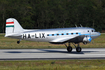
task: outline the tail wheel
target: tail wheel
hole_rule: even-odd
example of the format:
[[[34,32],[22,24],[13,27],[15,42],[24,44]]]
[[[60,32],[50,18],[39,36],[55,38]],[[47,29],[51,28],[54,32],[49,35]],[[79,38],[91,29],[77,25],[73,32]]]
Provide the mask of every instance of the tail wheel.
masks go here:
[[[77,52],[81,52],[82,48],[81,50],[81,47],[77,47],[76,50]]]
[[[70,47],[67,47],[67,51],[70,52],[72,51],[72,47],[68,46]]]
[[[17,41],[17,44],[21,43],[19,42],[21,41]]]

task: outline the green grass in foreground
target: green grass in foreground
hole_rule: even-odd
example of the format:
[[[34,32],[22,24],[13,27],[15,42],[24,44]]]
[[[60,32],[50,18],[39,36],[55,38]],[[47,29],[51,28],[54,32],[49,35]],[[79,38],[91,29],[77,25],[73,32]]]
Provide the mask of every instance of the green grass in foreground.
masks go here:
[[[37,49],[44,48],[50,48],[48,49],[53,48],[67,48],[62,44],[51,44],[47,42],[36,42],[28,41],[24,41],[22,40],[20,44],[15,43],[19,40],[16,39],[6,38],[5,39],[4,34],[0,34],[0,49],[25,49],[23,48],[27,49],[31,48],[29,49],[35,48],[39,48]],[[83,45],[81,42],[80,46],[83,48],[105,48],[105,34],[102,34],[101,36],[93,40],[94,42],[93,44],[92,42],[86,45]],[[74,47],[72,48],[76,48],[72,45],[70,45]]]
[[[105,60],[35,60],[33,61],[0,61],[0,70],[105,70]]]

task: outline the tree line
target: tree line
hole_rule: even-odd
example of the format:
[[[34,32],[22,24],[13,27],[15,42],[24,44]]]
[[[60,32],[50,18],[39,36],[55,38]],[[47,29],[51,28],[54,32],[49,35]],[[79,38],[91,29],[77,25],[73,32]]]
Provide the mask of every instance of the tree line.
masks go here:
[[[29,29],[39,29],[56,28],[62,28],[71,27],[75,27],[75,23],[78,26],[80,26],[80,24],[84,27],[92,27],[96,29],[96,30],[101,32],[105,30],[105,0],[0,0],[0,29],[0,33],[3,32],[4,34],[5,30],[5,25],[7,17],[8,18],[13,18],[17,19],[22,26],[24,28]]]

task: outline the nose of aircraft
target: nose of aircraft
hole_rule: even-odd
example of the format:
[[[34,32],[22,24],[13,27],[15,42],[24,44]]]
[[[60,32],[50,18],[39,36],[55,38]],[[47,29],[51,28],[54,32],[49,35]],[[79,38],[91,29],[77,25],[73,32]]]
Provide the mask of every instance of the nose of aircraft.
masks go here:
[[[100,36],[101,34],[99,32],[95,32],[94,38],[96,38]]]
[[[97,33],[97,37],[101,35],[98,31]]]
[[[99,37],[101,34],[98,32],[94,32],[91,37],[92,37],[92,39]]]

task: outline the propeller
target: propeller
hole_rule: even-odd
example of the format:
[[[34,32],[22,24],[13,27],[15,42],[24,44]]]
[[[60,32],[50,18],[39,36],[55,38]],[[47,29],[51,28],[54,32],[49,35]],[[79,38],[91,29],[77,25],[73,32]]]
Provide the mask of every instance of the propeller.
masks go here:
[[[91,42],[92,40],[91,35],[91,31],[90,34],[85,36],[83,40],[83,44],[86,44]]]
[[[91,37],[91,33],[90,31],[89,38],[90,36],[89,40],[91,43],[92,39]]]

